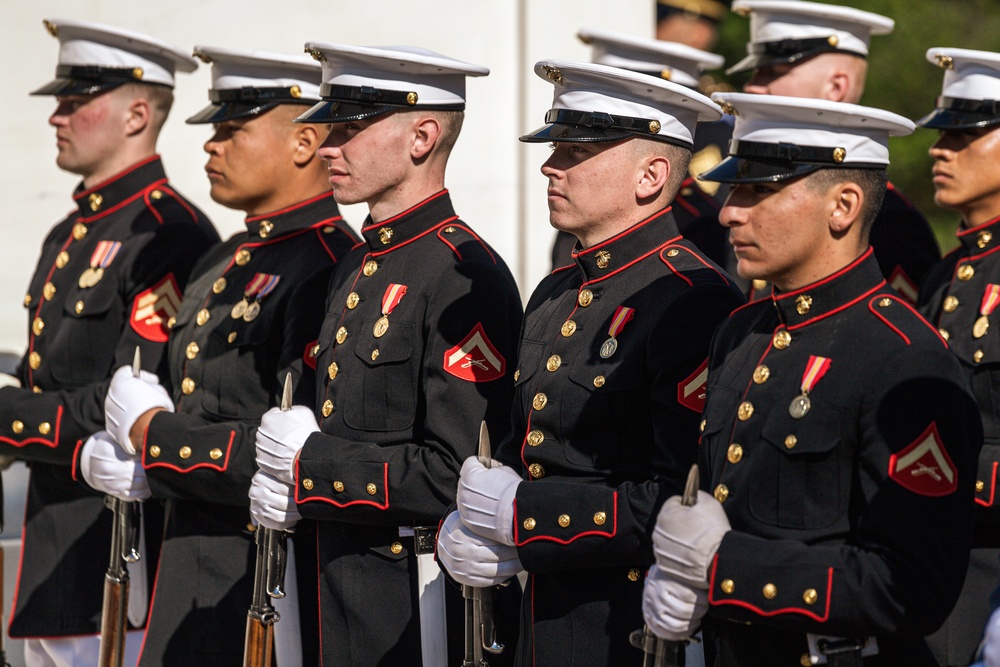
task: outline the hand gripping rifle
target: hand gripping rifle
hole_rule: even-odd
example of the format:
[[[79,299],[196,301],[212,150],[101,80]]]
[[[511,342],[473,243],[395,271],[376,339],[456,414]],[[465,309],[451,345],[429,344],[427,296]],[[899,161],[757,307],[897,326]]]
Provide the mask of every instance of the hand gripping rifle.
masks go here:
[[[633,646],[642,650],[644,654],[643,667],[685,667],[685,645],[695,640],[681,641],[670,641],[655,636],[645,625],[642,630],[633,631],[630,635],[630,642]],[[693,464],[689,472],[682,497],[681,504],[685,506],[694,506],[697,501],[697,494],[700,483],[700,476],[697,464]]]
[[[496,629],[494,621],[494,603],[495,587],[481,588],[463,585],[462,590],[465,606],[465,630],[463,667],[488,667],[489,663],[484,654],[501,654],[505,646],[496,642]],[[492,464],[492,459],[490,439],[486,423],[482,421],[480,432],[478,458],[485,467],[490,468]]]
[[[280,599],[285,597],[284,581],[287,558],[286,544],[287,532],[267,528],[261,525],[255,532],[256,554],[253,595],[247,618],[243,663],[243,667],[271,667],[274,639],[274,624],[280,620],[280,616],[271,603],[269,598]],[[292,378],[289,372],[284,381],[280,410],[286,411],[292,408]]]
[[[139,502],[122,500],[109,495],[104,498],[105,505],[114,513],[109,566],[105,574],[98,667],[123,667],[130,579],[126,565],[140,561],[139,545],[141,512]],[[136,346],[132,367],[133,377],[139,377],[141,368],[140,348]]]

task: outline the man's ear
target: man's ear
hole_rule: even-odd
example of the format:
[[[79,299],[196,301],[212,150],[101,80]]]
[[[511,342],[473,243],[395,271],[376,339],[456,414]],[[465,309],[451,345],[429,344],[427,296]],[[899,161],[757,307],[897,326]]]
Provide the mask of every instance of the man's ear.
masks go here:
[[[847,102],[851,91],[851,76],[847,71],[838,68],[830,72],[824,85],[824,98],[831,101],[840,102]]]
[[[859,184],[849,181],[845,181],[833,187],[831,194],[831,209],[829,221],[831,232],[838,236],[843,235],[853,226],[861,227],[863,221],[861,217],[865,199],[864,191]]]
[[[430,154],[440,139],[442,129],[440,121],[432,116],[426,116],[415,121],[412,127],[413,131],[413,139],[410,150],[410,154],[413,159],[418,161],[426,159]]]
[[[672,169],[670,161],[664,156],[653,156],[645,160],[636,188],[636,197],[639,201],[659,196],[669,179]]]
[[[125,130],[127,136],[132,136],[143,132],[151,122],[152,118],[152,111],[149,102],[144,98],[133,98],[128,106],[126,113]]]
[[[307,164],[316,157],[316,151],[320,148],[327,135],[326,129],[314,124],[295,124],[292,137],[295,144],[293,156],[294,165],[301,167]]]

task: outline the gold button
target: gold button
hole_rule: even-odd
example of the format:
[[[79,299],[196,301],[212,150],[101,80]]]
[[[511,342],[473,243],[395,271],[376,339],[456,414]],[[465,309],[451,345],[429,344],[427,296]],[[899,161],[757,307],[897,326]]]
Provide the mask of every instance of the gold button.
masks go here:
[[[339,493],[343,492],[345,487],[344,486],[343,482],[339,481],[335,481],[333,484],[334,491],[338,493]]]
[[[975,489],[977,493],[982,493],[985,489],[985,483],[981,480],[977,480],[975,485]]]
[[[39,317],[35,317],[32,323],[32,333],[36,336],[41,335],[42,332],[45,326],[44,321]]]
[[[729,446],[727,454],[727,459],[730,463],[735,464],[741,460],[743,456],[743,448],[738,444],[733,443]]]
[[[88,231],[87,227],[82,223],[76,223],[72,229],[72,235],[75,240],[80,241],[85,237]]]
[[[982,360],[984,356],[984,351],[980,349],[974,352],[973,357],[975,363],[980,363]]]
[[[318,356],[320,347],[319,344],[314,344],[310,349],[309,353],[310,357],[314,358]]]
[[[549,372],[553,372],[559,368],[561,364],[561,357],[558,355],[551,355],[547,361],[546,367]]]
[[[185,459],[189,459],[192,454],[192,449],[188,446],[183,446],[179,451],[180,458]]]
[[[570,337],[576,332],[577,328],[576,322],[572,320],[568,320],[563,323],[561,330],[561,335],[564,337]]]
[[[812,662],[811,657],[809,653],[803,653],[800,657],[800,667],[812,667]]]
[[[707,425],[707,419],[702,419],[699,425],[699,432],[704,433],[705,429]]]
[[[24,427],[23,422],[19,420],[15,420],[12,424],[12,430],[15,434],[19,434],[23,431]]]
[[[593,383],[596,388],[600,388],[604,386],[606,382],[606,378],[602,375],[597,375],[594,379]]]
[[[793,449],[797,444],[797,437],[793,434],[786,436],[784,444],[787,449]]]
[[[57,255],[56,262],[56,267],[60,269],[64,268],[67,264],[69,260],[69,255],[67,251],[62,251]]]
[[[152,458],[156,458],[160,456],[161,450],[159,446],[153,445],[148,450]]]
[[[729,490],[727,486],[723,484],[718,484],[713,493],[714,497],[721,503],[725,502],[729,495]]]
[[[26,294],[24,297],[23,303],[24,307],[29,307],[32,301],[32,298],[30,294]]]
[[[41,435],[48,435],[51,430],[51,424],[48,422],[43,422],[38,426],[38,430]]]
[[[558,517],[558,523],[560,527],[565,528],[569,526],[571,522],[570,516],[566,514],[563,514]]]
[[[734,581],[730,579],[726,579],[721,582],[720,587],[723,592],[727,594],[732,594],[735,589]]]
[[[886,308],[892,305],[892,301],[890,298],[886,297],[879,300],[878,305],[882,308]]]
[[[322,413],[324,417],[329,417],[332,412],[334,407],[332,400],[328,399],[322,404]]]
[[[244,266],[250,262],[251,258],[251,254],[249,250],[245,249],[241,249],[236,253],[235,258],[235,263],[240,266]]]
[[[378,234],[380,243],[383,245],[388,245],[391,241],[394,234],[393,230],[389,227],[384,227],[379,229]]]
[[[265,220],[260,223],[258,231],[258,235],[262,238],[267,238],[272,230],[274,229],[274,225],[270,220]]]
[[[305,490],[310,491],[314,488],[314,484],[312,480],[308,478],[302,480],[302,485]]]
[[[675,248],[671,248],[673,249],[668,250],[666,254],[667,256],[671,258],[675,257],[679,255],[679,250]]]
[[[41,363],[41,355],[36,351],[32,351],[29,356],[29,366],[32,370],[36,370],[40,367]]]
[[[153,190],[150,194],[150,198],[155,201],[156,201],[160,200],[163,196],[163,192],[161,190],[155,189],[157,190]]]
[[[738,409],[738,417],[740,421],[746,421],[751,418],[754,412],[754,407],[752,403],[748,401],[744,401],[746,402],[741,403]]]
[[[348,332],[346,327],[341,326],[336,333],[335,339],[338,344],[343,344],[348,336]]]
[[[212,290],[215,294],[219,294],[224,291],[227,285],[227,281],[225,277],[219,277],[213,284]]]
[[[977,239],[977,246],[981,249],[986,247],[991,242],[992,238],[992,233],[988,231],[983,231],[978,234]]]
[[[37,394],[39,394],[43,392],[43,391],[40,386],[35,385],[32,387],[32,391]]]
[[[940,330],[939,328],[939,333],[944,340],[947,341],[950,339],[950,334],[946,329],[942,328]]]
[[[943,306],[943,310],[948,313],[954,312],[957,308],[960,303],[959,299],[953,295],[949,295],[944,301]]]
[[[221,449],[217,448],[213,448],[210,452],[209,455],[211,459],[216,460],[222,457],[223,453]]]
[[[43,296],[45,300],[50,301],[54,296],[57,290],[56,286],[51,282],[47,282],[43,287]],[[30,302],[30,296],[26,298],[28,298]]]
[[[74,309],[77,314],[81,314],[84,308],[84,302],[83,300],[79,300],[74,304]]]
[[[396,555],[400,554],[403,550],[403,545],[399,542],[395,542],[391,544],[390,549],[391,553]]]
[[[777,590],[775,585],[768,583],[763,587],[762,592],[764,597],[769,600],[773,600],[777,595]]]
[[[331,380],[335,379],[339,371],[339,367],[336,362],[332,362],[328,368],[328,375]]]
[[[587,307],[592,303],[593,299],[593,294],[591,290],[588,289],[584,289],[579,292],[578,297],[578,304],[582,307]]]
[[[203,326],[210,320],[211,316],[209,309],[201,309],[197,314],[196,318],[196,322],[198,326]]]
[[[963,281],[967,281],[971,279],[974,275],[975,271],[974,267],[967,263],[959,266],[957,272],[957,276],[959,280]]]
[[[627,577],[629,581],[635,582],[639,580],[641,574],[639,570],[634,568],[628,570]]]
[[[811,296],[807,295],[799,295],[796,299],[796,310],[798,314],[803,315],[807,314],[810,311],[813,300]]]
[[[538,479],[543,477],[545,473],[544,469],[542,465],[537,463],[534,463],[528,466],[529,473],[532,478]]]
[[[366,486],[366,492],[370,495],[375,495],[377,492],[377,486],[373,483],[368,483]]]
[[[804,602],[808,605],[812,605],[816,603],[818,599],[818,594],[816,590],[811,588],[806,590],[803,594],[803,598]]]
[[[760,291],[765,289],[768,284],[766,280],[758,279],[752,280],[752,286],[755,291]]]
[[[371,353],[371,359],[372,361],[376,361],[380,354],[379,349],[375,348]]]
[[[771,373],[769,367],[765,365],[760,365],[755,368],[753,375],[753,381],[757,384],[764,384],[769,378]]]
[[[192,342],[187,345],[186,351],[186,355],[187,359],[192,360],[196,358],[200,350],[199,346],[196,342]]]
[[[513,378],[515,382],[517,382],[520,376],[520,370],[518,369],[516,369]]]
[[[527,441],[530,446],[535,447],[539,445],[543,442],[545,438],[543,433],[539,430],[533,430],[528,433],[527,437]]]
[[[347,308],[352,310],[357,307],[360,301],[360,296],[355,292],[351,292],[348,296],[346,302]]]
[[[523,526],[526,530],[531,531],[536,527],[536,523],[535,519],[529,517],[523,521]]]
[[[447,234],[451,234],[455,232],[456,231],[455,227],[449,226],[442,231]]]
[[[251,533],[255,533],[257,529],[257,527],[251,520],[246,526],[246,530]]]
[[[597,526],[603,525],[606,521],[606,512],[596,512],[593,517],[593,521]]]
[[[369,277],[373,275],[378,269],[378,264],[373,260],[368,260],[363,267],[363,272],[365,276]]]
[[[169,317],[166,324],[168,329],[173,329],[176,323],[176,317],[172,316],[170,317]]]
[[[543,393],[539,392],[534,396],[533,400],[532,405],[535,410],[542,410],[546,406],[548,401],[547,396]]]
[[[189,377],[185,377],[182,381],[182,394],[189,395],[193,393],[196,387],[195,381]]]
[[[791,344],[791,335],[787,330],[783,329],[776,332],[773,337],[772,341],[775,348],[781,350],[785,349]]]

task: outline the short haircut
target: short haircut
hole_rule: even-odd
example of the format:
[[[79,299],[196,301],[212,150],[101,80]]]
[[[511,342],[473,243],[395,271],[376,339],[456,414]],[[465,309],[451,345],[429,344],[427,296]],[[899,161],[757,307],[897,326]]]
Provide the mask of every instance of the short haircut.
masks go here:
[[[435,111],[431,114],[440,121],[441,127],[441,132],[438,142],[438,150],[443,156],[447,157],[451,152],[461,131],[464,121],[464,111]]]
[[[670,164],[670,173],[663,189],[664,194],[668,195],[668,202],[673,200],[676,196],[688,174],[688,169],[692,154],[691,149],[665,142],[641,137],[637,137],[628,143],[632,144],[634,155],[644,157],[650,155],[666,158]]]
[[[120,87],[134,98],[143,98],[148,102],[153,112],[152,121],[154,132],[158,134],[166,120],[172,107],[174,99],[173,91],[170,87],[153,84],[128,82]]]
[[[826,191],[836,185],[846,182],[853,182],[860,186],[864,194],[864,201],[860,215],[862,223],[862,239],[867,241],[872,226],[881,208],[888,182],[887,172],[882,169],[823,168],[813,173],[807,178],[807,182],[817,191]]]

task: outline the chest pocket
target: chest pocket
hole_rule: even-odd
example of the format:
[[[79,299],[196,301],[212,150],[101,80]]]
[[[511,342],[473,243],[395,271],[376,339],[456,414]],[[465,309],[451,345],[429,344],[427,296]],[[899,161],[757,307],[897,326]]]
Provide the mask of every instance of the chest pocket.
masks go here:
[[[540,369],[542,357],[545,349],[545,343],[528,340],[523,340],[520,345],[518,352],[517,378],[515,380],[515,387],[521,387]],[[530,398],[526,403],[530,405]]]
[[[124,304],[118,292],[117,275],[109,271],[94,287],[82,288],[75,285],[66,293],[61,312],[53,308],[43,308],[42,315],[47,327],[39,338],[43,350],[42,355],[50,360],[52,377],[61,384],[71,386],[92,382],[105,378],[113,369],[117,344],[131,314],[131,304]],[[59,318],[50,322],[48,318]]]
[[[231,419],[258,419],[271,405],[275,389],[278,356],[281,348],[279,331],[272,331],[273,327],[280,326],[280,319],[276,315],[276,299],[269,303],[265,300],[262,304],[260,314],[250,322],[232,318],[226,312],[209,334],[208,348],[187,364],[202,364],[201,375],[205,390],[203,399],[206,410],[220,417]]]
[[[354,347],[354,353],[363,368],[352,380],[352,387],[344,391],[344,421],[350,428],[369,431],[397,431],[407,429],[414,424],[417,407],[417,389],[419,374],[420,351],[413,349],[418,341],[414,325],[407,322],[392,321],[386,334],[381,338],[375,338],[369,326],[365,325],[366,333],[360,336]]]
[[[815,407],[802,419],[792,419],[785,409],[776,410],[770,415],[762,430],[760,443],[755,454],[758,458],[750,478],[749,508],[754,517],[765,524],[792,529],[815,529],[827,527],[839,518],[847,516],[847,503],[849,493],[851,454],[842,445],[841,427],[847,422],[842,411],[828,405]]]

